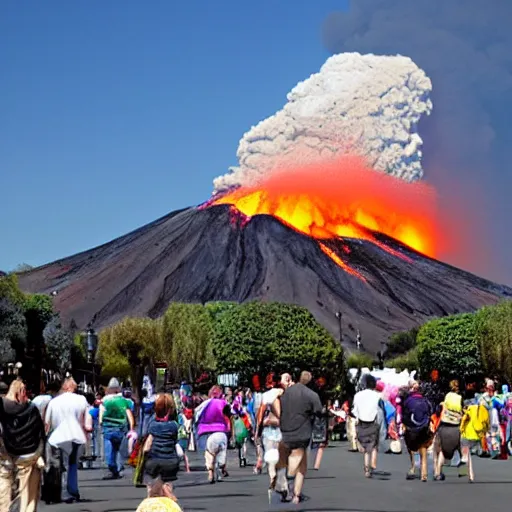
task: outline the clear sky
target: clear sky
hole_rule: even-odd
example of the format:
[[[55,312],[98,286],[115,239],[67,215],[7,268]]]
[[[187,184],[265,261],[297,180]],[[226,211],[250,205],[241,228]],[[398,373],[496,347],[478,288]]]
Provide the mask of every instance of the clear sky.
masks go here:
[[[0,2],[0,188],[0,269],[9,270],[23,262],[36,266],[98,245],[179,208],[204,202],[212,191],[212,179],[236,163],[237,143],[246,130],[284,105],[287,92],[300,80],[317,71],[329,55],[320,41],[321,25],[328,12],[345,7],[348,0],[261,0],[257,2],[193,0],[187,2],[175,0],[45,1]]]

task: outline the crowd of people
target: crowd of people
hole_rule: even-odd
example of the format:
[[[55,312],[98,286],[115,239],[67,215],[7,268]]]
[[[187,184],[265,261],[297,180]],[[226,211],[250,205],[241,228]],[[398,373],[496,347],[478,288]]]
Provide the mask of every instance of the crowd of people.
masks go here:
[[[499,395],[496,391],[496,383],[488,378],[479,394],[469,385],[463,394],[458,380],[451,380],[445,390],[439,383],[438,373],[434,371],[429,382],[422,383],[414,381],[401,388],[388,387],[368,373],[361,379],[359,391],[354,395],[352,412],[347,417],[347,433],[351,448],[364,454],[363,470],[366,477],[370,479],[377,468],[378,450],[387,444],[389,453],[401,453],[401,443],[395,444],[402,437],[412,462],[406,477],[411,480],[416,478],[416,457],[419,457],[419,477],[422,482],[428,481],[428,457],[430,452],[433,462],[433,480],[438,481],[444,480],[443,468],[446,462],[458,455],[459,476],[467,476],[470,483],[475,479],[472,454],[498,459],[505,459],[512,454],[512,396],[507,385],[503,385]]]
[[[511,448],[512,414],[512,395],[505,385],[497,394],[495,382],[488,379],[481,394],[470,388],[461,393],[459,382],[453,379],[445,390],[435,372],[426,383],[414,381],[403,387],[390,386],[369,373],[358,377],[353,393],[341,405],[328,399],[324,380],[304,370],[295,380],[292,375],[270,373],[263,384],[255,377],[250,388],[233,388],[213,385],[205,397],[186,382],[171,391],[162,390],[157,393],[146,387],[136,404],[129,389],[124,389],[114,377],[105,389],[95,395],[80,393],[72,377],[50,384],[46,392],[29,400],[23,380],[15,379],[8,388],[1,382],[0,419],[0,512],[7,512],[15,501],[23,511],[36,511],[40,497],[48,503],[80,502],[78,468],[102,461],[106,471],[104,480],[122,479],[126,464],[134,467],[134,485],[147,486],[148,495],[137,510],[181,510],[172,485],[181,470],[190,471],[188,453],[202,453],[208,481],[212,485],[229,477],[227,450],[236,449],[239,467],[247,466],[248,446],[253,445],[256,456],[253,473],[260,475],[265,467],[268,475],[268,500],[302,502],[309,450],[315,452],[314,469],[319,469],[324,449],[337,425],[343,424],[350,450],[363,453],[363,475],[370,479],[378,468],[378,452],[402,453],[402,441],[410,456],[411,465],[405,476],[427,482],[429,453],[433,459],[433,480],[444,481],[443,466],[458,455],[460,473],[475,481],[472,453],[496,458],[507,457]],[[290,488],[288,478],[294,479]]]

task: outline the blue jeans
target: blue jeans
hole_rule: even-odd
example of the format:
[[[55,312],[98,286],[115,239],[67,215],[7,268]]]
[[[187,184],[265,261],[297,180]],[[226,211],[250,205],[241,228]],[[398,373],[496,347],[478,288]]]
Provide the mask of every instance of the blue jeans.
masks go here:
[[[61,456],[62,464],[67,474],[66,481],[66,490],[69,497],[77,499],[81,496],[79,495],[78,482],[78,450],[81,445],[72,442],[72,449],[70,454],[61,451]]]
[[[125,436],[125,431],[122,429],[111,427],[103,427],[104,449],[105,458],[108,468],[113,475],[118,475],[123,468],[123,467],[120,461],[120,451],[121,445]]]

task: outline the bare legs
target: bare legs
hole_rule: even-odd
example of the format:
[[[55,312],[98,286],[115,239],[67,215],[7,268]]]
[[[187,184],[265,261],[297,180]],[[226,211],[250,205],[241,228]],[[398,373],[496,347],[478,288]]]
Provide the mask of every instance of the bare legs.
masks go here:
[[[470,446],[463,446],[461,450],[462,454],[462,458],[466,460],[467,464],[468,478],[470,482],[474,482],[474,475],[472,459]],[[460,473],[459,471],[459,476],[463,476]]]
[[[422,482],[426,482],[428,478],[428,461],[427,448],[423,447],[418,450],[420,457],[420,468],[421,466],[420,475]],[[411,465],[407,475],[407,479],[414,479],[416,474],[415,467],[415,453],[408,449]]]
[[[325,448],[324,446],[325,445],[320,445],[317,451],[316,458],[315,457],[314,469],[319,471]]]

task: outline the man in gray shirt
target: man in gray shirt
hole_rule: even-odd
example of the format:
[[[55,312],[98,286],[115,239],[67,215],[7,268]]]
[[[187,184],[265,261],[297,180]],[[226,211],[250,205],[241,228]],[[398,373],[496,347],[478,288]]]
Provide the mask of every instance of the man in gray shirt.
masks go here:
[[[288,468],[288,476],[295,477],[292,503],[297,504],[301,501],[303,484],[307,468],[307,449],[311,440],[313,419],[322,414],[322,406],[319,395],[301,383],[294,384],[286,373],[282,378],[285,390],[279,401],[275,402],[276,415],[280,418],[280,426],[282,434],[282,440],[279,447],[280,459],[277,468],[277,481],[273,487],[286,500],[288,492],[286,474]],[[300,382],[309,383],[313,376],[308,372],[302,372]]]

